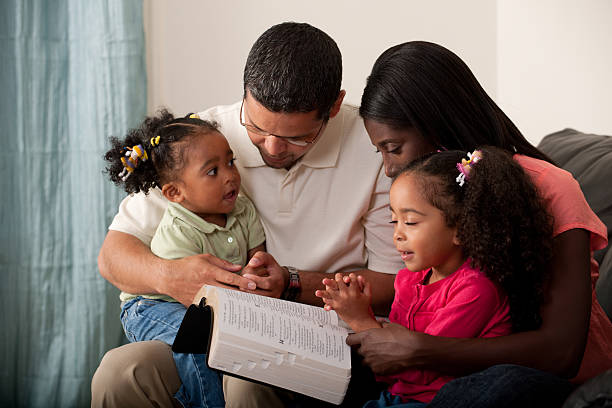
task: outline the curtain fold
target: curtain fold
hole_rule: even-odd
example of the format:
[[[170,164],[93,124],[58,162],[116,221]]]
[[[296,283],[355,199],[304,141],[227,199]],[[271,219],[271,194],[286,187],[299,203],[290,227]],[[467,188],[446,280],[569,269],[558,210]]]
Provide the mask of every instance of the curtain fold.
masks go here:
[[[49,407],[89,406],[91,377],[105,351],[122,343],[123,337],[118,317],[119,307],[118,292],[98,274],[97,255],[109,224],[124,194],[107,180],[102,157],[108,146],[107,139],[110,135],[120,136],[143,119],[146,112],[146,76],[142,0],[4,0],[0,17],[0,191],[0,303],[0,406]]]

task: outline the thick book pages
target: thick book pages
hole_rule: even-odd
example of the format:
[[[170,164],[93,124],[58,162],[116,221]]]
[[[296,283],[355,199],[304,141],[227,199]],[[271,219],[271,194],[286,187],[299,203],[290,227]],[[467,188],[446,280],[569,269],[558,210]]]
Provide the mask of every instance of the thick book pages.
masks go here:
[[[340,320],[335,312],[327,312],[323,308],[210,286],[201,292],[205,298],[197,309],[192,305],[184,320],[172,350],[180,352],[183,344],[193,341],[190,334],[197,330],[201,336],[210,333],[207,339],[200,339],[200,346],[193,344],[188,352],[193,352],[193,347],[204,349],[203,344],[208,341],[208,366],[226,373],[287,389],[335,404],[341,404],[351,377],[351,361],[350,348],[345,341],[349,331],[345,324]],[[193,318],[202,322],[194,327]]]

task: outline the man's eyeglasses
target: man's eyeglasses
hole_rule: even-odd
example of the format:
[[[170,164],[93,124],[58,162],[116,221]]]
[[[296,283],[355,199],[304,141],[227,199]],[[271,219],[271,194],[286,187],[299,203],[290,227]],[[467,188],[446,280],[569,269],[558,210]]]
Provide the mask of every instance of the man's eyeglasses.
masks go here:
[[[264,130],[260,129],[252,124],[246,123],[246,112],[243,120],[244,103],[244,99],[243,99],[240,110],[240,124],[246,128],[250,132],[260,136],[267,137],[273,136],[293,145],[303,147],[313,143],[317,138],[321,132],[326,122],[327,121],[323,120],[316,134],[312,135],[295,137],[281,136],[276,135],[268,132]]]

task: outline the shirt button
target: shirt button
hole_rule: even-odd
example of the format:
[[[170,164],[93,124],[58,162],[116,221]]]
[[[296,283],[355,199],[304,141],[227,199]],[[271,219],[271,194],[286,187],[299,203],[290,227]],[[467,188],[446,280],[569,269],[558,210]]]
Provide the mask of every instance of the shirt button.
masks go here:
[[[232,243],[233,242],[233,238],[232,237],[228,237],[227,241],[229,242],[227,243]]]

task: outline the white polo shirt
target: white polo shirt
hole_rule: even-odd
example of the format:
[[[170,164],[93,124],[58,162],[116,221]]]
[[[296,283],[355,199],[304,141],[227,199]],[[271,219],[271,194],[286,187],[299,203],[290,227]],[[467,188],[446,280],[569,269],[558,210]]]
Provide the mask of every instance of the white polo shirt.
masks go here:
[[[237,158],[236,163],[242,178],[241,189],[253,202],[260,216],[266,236],[266,248],[281,265],[290,265],[303,270],[335,272],[366,268],[384,273],[395,273],[404,266],[393,244],[393,229],[389,207],[390,180],[385,176],[381,157],[371,145],[356,106],[343,105],[338,115],[331,119],[311,150],[300,159],[290,170],[269,168],[264,162],[239,121],[240,103],[228,106],[218,106],[200,113],[200,118],[217,121]],[[136,236],[148,246],[168,203],[157,188],[147,196],[141,193],[129,196],[124,199],[109,229],[127,233]]]

